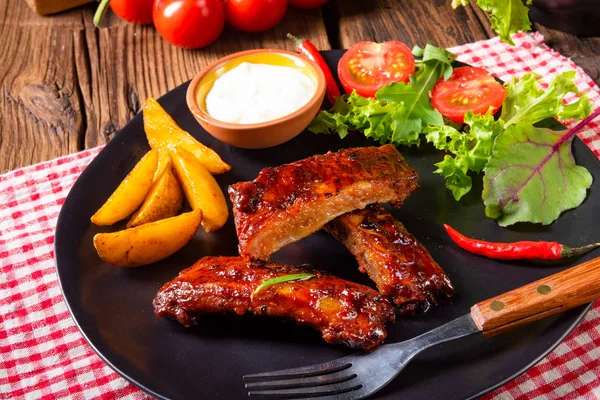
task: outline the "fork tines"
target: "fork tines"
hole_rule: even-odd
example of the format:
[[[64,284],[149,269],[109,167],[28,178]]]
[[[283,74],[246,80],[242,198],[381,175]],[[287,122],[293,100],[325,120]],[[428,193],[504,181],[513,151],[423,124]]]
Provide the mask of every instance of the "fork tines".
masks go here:
[[[356,380],[357,374],[351,370],[352,364],[342,359],[316,365],[282,370],[243,376],[246,382],[245,387],[249,390],[248,395],[253,398],[260,398],[271,399],[275,398],[292,399],[336,396],[361,389],[362,385]]]

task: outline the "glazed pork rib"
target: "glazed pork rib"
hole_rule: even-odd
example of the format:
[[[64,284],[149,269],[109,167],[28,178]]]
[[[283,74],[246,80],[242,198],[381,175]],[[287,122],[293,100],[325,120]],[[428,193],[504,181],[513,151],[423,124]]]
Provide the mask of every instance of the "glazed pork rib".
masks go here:
[[[454,290],[450,280],[442,269],[432,258],[429,252],[407,231],[405,227],[380,205],[374,204],[362,210],[358,210],[342,215],[326,225],[325,230],[347,247],[357,260],[361,271],[366,272],[375,283],[381,294],[388,296],[400,307],[400,312],[404,314],[413,314],[417,309],[428,310],[430,303],[437,304],[436,294],[443,292],[450,297]]]
[[[240,256],[267,260],[270,255],[288,244],[299,240],[317,231],[328,222],[345,213],[378,202],[390,202],[398,207],[418,187],[416,171],[410,168],[393,145],[387,145],[380,147],[369,147],[346,149],[312,157],[276,167],[263,169],[254,181],[237,183],[229,187],[239,244]]]
[[[325,341],[333,344],[342,343],[352,348],[369,349],[381,343],[386,338],[385,323],[393,321],[395,317],[392,304],[373,289],[316,271],[276,264],[271,262],[245,260],[240,257],[204,257],[191,267],[181,272],[176,278],[162,286],[153,302],[156,315],[173,318],[187,326],[194,324],[200,314],[218,312],[233,312],[239,315],[250,313],[294,320],[300,324],[320,330]],[[305,280],[291,281],[268,286],[252,295],[259,285],[276,277],[306,272],[313,273],[315,277]]]

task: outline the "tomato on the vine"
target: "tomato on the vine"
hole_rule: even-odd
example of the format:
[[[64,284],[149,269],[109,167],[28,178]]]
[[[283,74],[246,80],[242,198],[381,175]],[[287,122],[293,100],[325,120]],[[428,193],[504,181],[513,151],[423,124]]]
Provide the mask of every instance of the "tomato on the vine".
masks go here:
[[[165,40],[175,45],[186,48],[199,48],[204,47],[212,43],[221,33],[223,29],[225,19],[224,12],[224,8],[222,0],[155,0],[153,12],[153,17],[155,28]]]
[[[328,2],[330,0],[289,0],[289,5],[296,8],[306,9],[310,9],[319,7],[324,4]]]
[[[408,82],[410,75],[414,74],[415,67],[414,58],[410,49],[404,44],[395,40],[383,43],[367,42],[359,42],[354,45],[343,55],[338,64],[338,75],[343,86],[348,94],[354,90],[363,97],[373,97],[380,88],[393,82]]]
[[[287,9],[288,0],[226,0],[225,4],[226,20],[235,28],[242,31],[251,32],[262,32],[270,29],[277,25],[283,18]]]
[[[506,96],[506,91],[503,85],[496,81],[490,73],[482,68],[467,66],[456,68],[448,80],[441,79],[437,82],[432,91],[431,96],[432,105],[444,116],[456,122],[464,122],[464,116],[466,112],[471,111],[475,114],[483,114],[490,110],[495,114],[502,104]]]
[[[111,0],[109,5],[113,12],[126,21],[139,24],[148,24],[152,23],[152,12],[154,0]]]

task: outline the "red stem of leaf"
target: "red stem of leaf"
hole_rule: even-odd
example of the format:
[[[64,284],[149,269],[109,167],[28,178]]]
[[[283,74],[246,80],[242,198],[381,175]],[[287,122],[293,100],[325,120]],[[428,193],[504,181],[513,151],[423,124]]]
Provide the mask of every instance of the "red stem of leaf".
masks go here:
[[[599,115],[600,115],[600,108],[598,108],[587,117],[570,130],[557,141],[553,147],[552,151],[543,159],[535,169],[533,173],[525,180],[510,198],[509,201],[516,201],[520,192],[537,173],[539,173],[544,166],[557,151],[559,151],[561,145]],[[507,202],[504,206],[506,206]]]
[[[600,115],[600,107],[593,112],[586,118],[580,122],[574,127],[567,132],[564,136],[560,138],[554,146],[555,151],[566,141],[574,135],[580,130],[594,119]]]

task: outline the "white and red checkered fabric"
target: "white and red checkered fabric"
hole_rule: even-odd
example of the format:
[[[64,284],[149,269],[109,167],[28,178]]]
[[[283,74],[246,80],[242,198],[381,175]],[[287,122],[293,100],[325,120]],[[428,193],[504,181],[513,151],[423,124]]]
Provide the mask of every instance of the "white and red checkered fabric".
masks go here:
[[[82,171],[101,149],[97,148],[0,175],[0,399],[48,399],[63,398],[86,399],[137,399],[148,397],[107,367],[87,344],[72,321],[58,287],[53,258],[54,229],[59,211],[70,189]],[[600,399],[600,302],[594,307],[572,334],[541,362],[524,374],[485,397],[497,399]],[[586,74],[571,61],[547,47],[540,33],[515,35],[515,47],[506,46],[496,38],[450,49],[465,63],[484,67],[504,81],[532,70],[548,78],[566,70],[578,70],[577,87],[586,91],[596,107],[600,107],[600,90]],[[600,158],[600,125],[593,123],[579,135]]]

